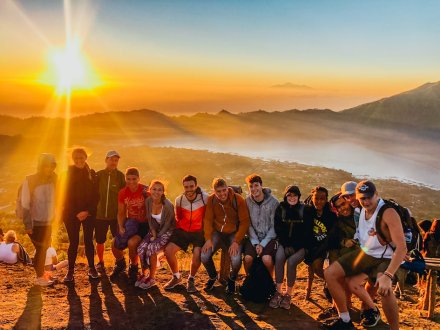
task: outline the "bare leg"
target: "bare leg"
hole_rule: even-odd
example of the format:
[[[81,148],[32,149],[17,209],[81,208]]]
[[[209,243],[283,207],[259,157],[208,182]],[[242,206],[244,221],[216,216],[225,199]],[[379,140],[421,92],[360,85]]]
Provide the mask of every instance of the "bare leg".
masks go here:
[[[376,308],[376,306],[373,300],[368,292],[365,287],[365,282],[367,281],[368,277],[367,275],[362,273],[362,274],[357,275],[349,278],[347,284],[351,292],[357,296],[362,301],[363,305],[363,309],[372,309]]]
[[[394,294],[394,293],[391,292],[388,296],[382,296],[382,307],[387,320],[390,326],[390,329],[393,330],[399,329],[399,311],[396,298]],[[383,273],[378,273],[377,277],[380,278],[379,277],[383,275]]]
[[[194,277],[196,274],[201,265],[201,247],[194,247],[193,250],[193,255],[190,268],[190,276]]]
[[[341,265],[336,261],[329,266],[325,271],[325,279],[327,283],[328,288],[332,296],[337,308],[339,313],[343,313],[348,312],[348,309],[346,301],[345,286],[345,273]]]
[[[104,244],[101,244],[97,243],[96,245],[96,249],[98,260],[101,263],[105,262],[104,261]]]
[[[149,265],[150,273],[149,277],[153,279],[155,278],[155,274],[157,269],[157,254],[153,254],[149,257],[150,267]]]
[[[173,243],[169,243],[165,248],[164,253],[166,257],[168,263],[173,274],[178,272],[178,261],[176,255],[176,254],[180,249],[180,247]]]
[[[252,265],[253,261],[253,257],[249,255],[246,255],[244,258],[244,267],[246,274],[248,274]]]
[[[262,260],[265,266],[269,272],[269,273],[273,278],[274,266],[274,265],[272,257],[269,255],[264,255],[262,258]]]
[[[141,241],[141,237],[137,235],[135,235],[128,240],[128,246],[130,263],[133,265],[137,265],[139,263],[139,259],[137,251],[137,249]]]

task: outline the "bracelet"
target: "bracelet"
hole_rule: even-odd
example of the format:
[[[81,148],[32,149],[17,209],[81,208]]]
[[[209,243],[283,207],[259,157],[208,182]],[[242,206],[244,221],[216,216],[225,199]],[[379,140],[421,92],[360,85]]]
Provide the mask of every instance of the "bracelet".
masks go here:
[[[394,279],[394,274],[393,276],[390,272],[386,271],[383,273],[384,275],[391,279],[392,282]]]

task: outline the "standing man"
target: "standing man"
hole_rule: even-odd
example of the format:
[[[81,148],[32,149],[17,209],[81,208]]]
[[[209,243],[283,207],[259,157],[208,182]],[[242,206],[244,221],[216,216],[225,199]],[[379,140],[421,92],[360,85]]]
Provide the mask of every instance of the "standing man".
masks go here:
[[[205,212],[208,196],[197,184],[197,178],[191,175],[186,175],[182,181],[184,193],[177,197],[175,201],[175,206],[176,226],[165,249],[165,255],[173,275],[172,279],[164,286],[164,290],[171,290],[182,282],[182,278],[178,268],[178,262],[175,254],[180,250],[186,251],[191,243],[193,247],[193,255],[190,268],[190,272],[187,284],[187,292],[192,293],[197,291],[194,278],[201,264],[201,249],[204,243],[203,224],[203,219]]]
[[[279,204],[276,198],[271,195],[271,190],[267,188],[263,188],[262,178],[256,174],[251,174],[246,179],[250,194],[246,199],[246,203],[250,214],[250,224],[248,234],[249,239],[245,240],[244,255],[244,266],[247,274],[248,273],[254,260],[257,256],[262,258],[263,263],[271,275],[273,274],[274,262],[277,244],[275,239],[276,235],[274,227],[274,222],[275,212]]]
[[[46,250],[50,246],[51,238],[51,227],[54,219],[55,203],[55,196],[57,176],[54,172],[56,165],[55,157],[51,154],[44,153],[39,156],[37,169],[37,173],[26,177],[21,189],[21,207],[23,220],[26,232],[29,236],[36,250],[35,254],[34,263],[36,278],[35,284],[41,286],[47,286],[54,283],[45,275],[44,269]]]
[[[96,250],[99,261],[96,267],[97,271],[102,274],[105,274],[104,257],[104,244],[106,241],[108,229],[110,229],[113,238],[116,237],[118,230],[118,223],[117,219],[118,209],[118,194],[121,189],[125,187],[125,177],[123,173],[117,169],[120,156],[117,151],[112,150],[112,151],[107,152],[105,160],[106,168],[97,172],[97,177],[99,193],[99,200],[97,208],[97,215],[95,225],[95,230]]]
[[[397,212],[392,207],[388,207],[378,195],[375,185],[370,181],[365,180],[357,184],[356,191],[356,197],[362,206],[356,236],[361,248],[344,255],[328,267],[325,272],[325,277],[330,291],[338,310],[339,318],[330,323],[324,324],[327,329],[354,329],[348,310],[344,287],[344,278],[348,278],[348,285],[351,291],[356,295],[366,304],[368,309],[363,312],[363,319],[360,323],[367,327],[375,326],[380,319],[380,312],[363,285],[369,279],[374,282],[378,289],[378,293],[382,298],[382,306],[391,330],[399,329],[399,319],[397,302],[392,289],[392,282],[395,274],[406,254],[406,245],[401,220]]]
[[[232,269],[227,284],[226,293],[235,293],[235,282],[241,266],[241,244],[243,239],[249,228],[250,223],[249,214],[244,198],[229,187],[224,179],[220,178],[214,178],[212,185],[214,193],[209,196],[204,219],[204,235],[206,241],[202,249],[201,260],[209,275],[209,279],[205,287],[207,291],[212,290],[218,275],[212,258],[214,253],[219,249],[227,250],[231,259],[231,263]]]

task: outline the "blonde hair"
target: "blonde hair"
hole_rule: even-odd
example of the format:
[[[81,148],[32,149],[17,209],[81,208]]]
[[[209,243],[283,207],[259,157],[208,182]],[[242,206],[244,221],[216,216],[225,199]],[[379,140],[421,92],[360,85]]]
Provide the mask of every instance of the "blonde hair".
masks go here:
[[[10,230],[5,234],[4,239],[6,243],[12,243],[16,241],[17,237],[16,232],[12,230]]]

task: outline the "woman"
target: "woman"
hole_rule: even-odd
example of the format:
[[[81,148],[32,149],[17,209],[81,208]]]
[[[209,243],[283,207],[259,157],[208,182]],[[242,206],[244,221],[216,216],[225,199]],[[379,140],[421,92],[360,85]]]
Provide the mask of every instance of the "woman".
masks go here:
[[[311,223],[306,223],[303,216],[304,212],[304,204],[300,202],[301,193],[298,186],[290,185],[285,188],[283,200],[276,209],[275,214],[274,225],[279,244],[276,255],[275,262],[275,271],[277,291],[270,301],[269,306],[273,308],[279,308],[290,309],[292,291],[296,278],[296,272],[298,264],[304,260],[306,243],[304,233],[310,231]],[[284,269],[287,260],[287,289],[284,295],[282,291],[282,286],[284,279]]]
[[[145,202],[146,206],[146,214],[149,226],[149,232],[138,247],[138,252],[142,267],[142,275],[135,285],[143,289],[147,289],[155,285],[155,276],[157,265],[157,255],[167,244],[175,226],[175,220],[174,205],[165,197],[165,187],[162,181],[154,180],[149,186],[151,196],[147,198]],[[146,269],[149,269],[149,277],[146,276]]]
[[[74,270],[78,249],[80,228],[83,228],[84,245],[89,268],[88,276],[93,279],[101,277],[96,270],[94,264],[94,248],[93,237],[95,222],[96,209],[98,197],[95,171],[91,169],[87,163],[87,154],[85,150],[81,148],[75,148],[72,153],[72,157],[74,165],[69,166],[67,174],[66,187],[66,192],[63,211],[63,220],[69,237],[68,260],[68,271],[63,281],[66,283],[74,281]]]
[[[0,262],[3,262],[9,264],[14,264],[18,262],[18,255],[20,248],[18,244],[16,243],[16,239],[17,239],[15,231],[11,230],[10,230],[5,234],[4,238],[4,242],[0,242]]]

